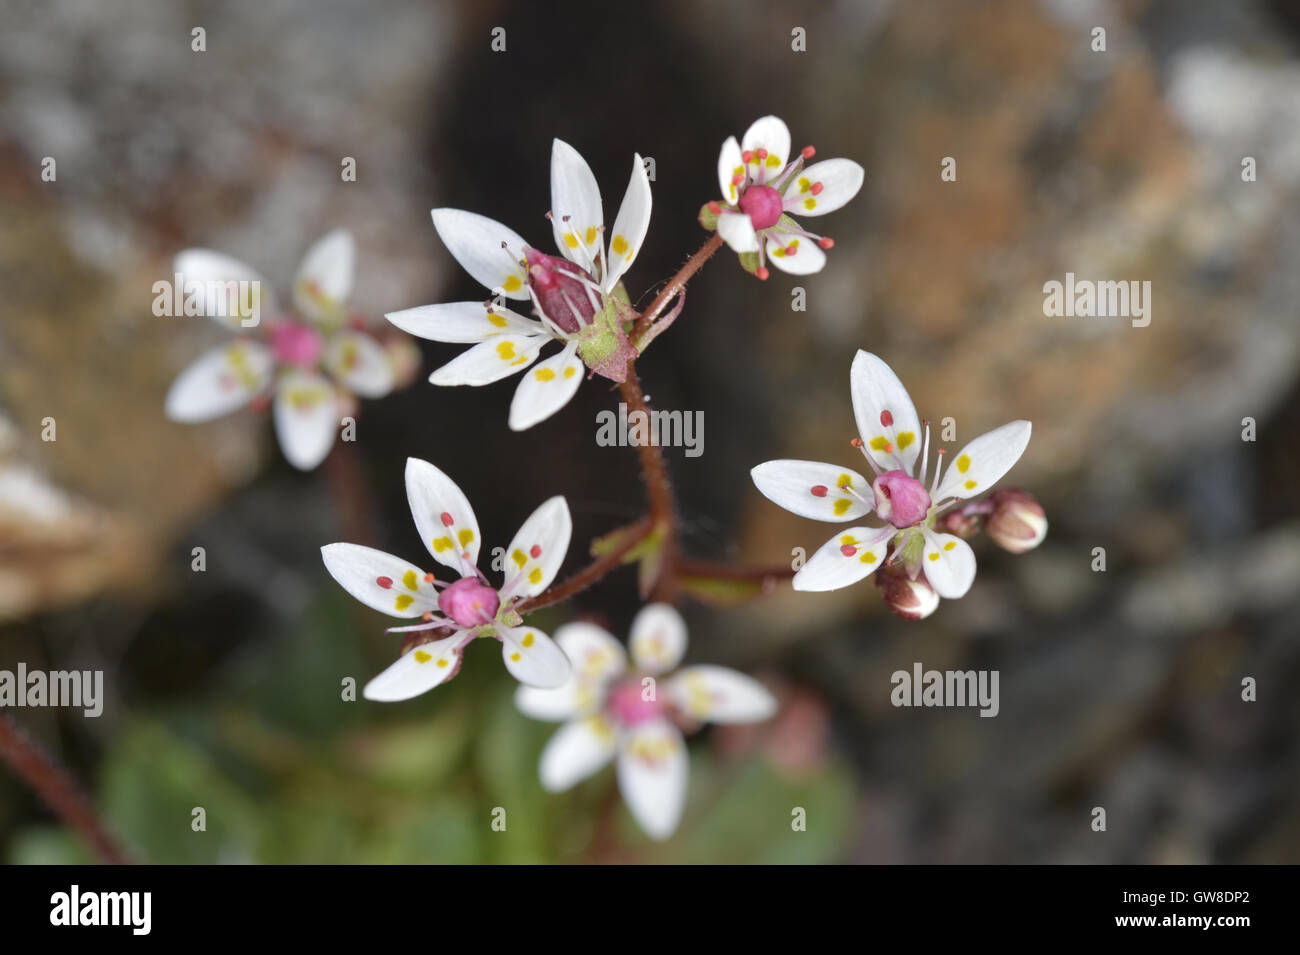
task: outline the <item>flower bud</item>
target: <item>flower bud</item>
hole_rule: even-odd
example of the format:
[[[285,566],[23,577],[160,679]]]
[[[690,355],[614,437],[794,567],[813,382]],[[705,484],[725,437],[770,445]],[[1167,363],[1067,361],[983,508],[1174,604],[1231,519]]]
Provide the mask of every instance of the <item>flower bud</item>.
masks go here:
[[[931,498],[922,483],[901,470],[896,469],[877,476],[873,484],[876,512],[880,518],[888,521],[900,529],[910,527],[925,518],[931,505]]]
[[[907,619],[918,620],[927,617],[936,610],[941,599],[922,575],[913,580],[901,569],[895,573],[887,571],[877,575],[877,584],[887,605],[896,614]]]
[[[936,523],[936,529],[949,533],[964,539],[970,539],[980,531],[983,518],[978,512],[960,511],[951,511],[939,517]]]
[[[578,332],[582,326],[589,324],[596,311],[587,289],[575,276],[586,276],[579,267],[565,259],[545,254],[531,248],[525,248],[525,255],[529,276],[529,283],[536,295],[546,317],[565,332],[572,333]]]
[[[1036,547],[1046,536],[1048,525],[1044,510],[1034,497],[1021,489],[1006,489],[995,492],[990,499],[992,509],[984,528],[996,544],[1013,553],[1023,553]]]
[[[460,627],[467,628],[489,624],[494,620],[500,605],[500,599],[496,590],[476,578],[468,577],[457,581],[444,589],[439,596],[438,607]]]

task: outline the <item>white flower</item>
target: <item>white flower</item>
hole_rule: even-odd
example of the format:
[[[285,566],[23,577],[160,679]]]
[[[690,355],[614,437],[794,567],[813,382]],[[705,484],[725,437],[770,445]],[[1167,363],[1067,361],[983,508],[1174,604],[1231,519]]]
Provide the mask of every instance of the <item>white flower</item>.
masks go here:
[[[944,451],[940,448],[930,488],[925,488],[929,451],[929,424],[920,422],[909,395],[891,369],[878,356],[859,350],[851,368],[851,392],[860,439],[854,441],[877,476],[872,483],[854,470],[831,464],[793,460],[768,461],[750,471],[757,488],[773,502],[798,515],[822,521],[853,521],[874,511],[884,526],[856,526],[826,542],[793,577],[795,590],[824,591],[845,587],[870,575],[889,556],[890,565],[900,561],[912,581],[922,572],[935,594],[942,598],[959,598],[969,590],[975,575],[975,556],[969,545],[958,536],[935,531],[936,518],[957,502],[984,493],[1006,474],[1022,455],[1030,439],[1031,422],[1019,419],[975,438],[960,451],[944,473],[942,466]]]
[[[620,792],[637,822],[652,839],[666,839],[676,829],[683,811],[688,781],[688,763],[684,741],[673,716],[690,724],[758,722],[770,718],[777,708],[774,698],[754,679],[726,668],[704,665],[686,667],[656,683],[659,677],[675,668],[684,654],[687,641],[685,622],[671,606],[651,603],[640,611],[631,627],[630,648],[636,671],[629,674],[626,655],[618,641],[602,628],[586,623],[565,624],[556,632],[556,640],[573,664],[572,676],[563,686],[545,691],[521,686],[516,692],[516,704],[523,713],[536,719],[566,722],[543,750],[539,768],[542,785],[550,792],[566,790],[616,759]]]
[[[797,156],[792,156],[790,131],[781,119],[768,115],[752,123],[739,144],[733,135],[724,142],[718,159],[718,176],[723,198],[709,207],[717,217],[717,231],[735,252],[757,254],[758,264],[755,273],[761,279],[768,278],[767,260],[787,273],[801,275],[819,272],[825,265],[824,249],[832,248],[834,241],[804,229],[790,215],[818,216],[840,209],[856,195],[864,180],[864,170],[858,163],[845,159],[831,159],[803,166],[816,153],[812,146],[805,147]]]
[[[201,422],[227,414],[262,396],[273,393],[275,431],[286,458],[298,469],[312,470],[326,457],[334,442],[342,414],[352,405],[352,394],[374,399],[385,395],[394,387],[394,373],[385,349],[371,335],[347,325],[344,306],[353,282],[354,244],[350,232],[340,229],[330,232],[310,248],[300,267],[292,287],[296,315],[279,313],[273,290],[252,267],[208,249],[187,249],[176,256],[174,270],[186,287],[204,288],[200,310],[234,330],[242,329],[242,320],[263,313],[274,317],[256,325],[261,340],[248,335],[208,351],[181,373],[171,387],[165,401],[165,415],[177,422]],[[253,307],[234,314],[220,289],[230,282],[252,283]]]
[[[475,344],[429,378],[434,385],[485,385],[530,368],[548,342],[561,343],[562,349],[530,369],[517,388],[509,414],[509,428],[520,432],[551,416],[570,400],[582,380],[585,365],[613,380],[623,380],[627,358],[635,354],[623,333],[622,322],[634,317],[619,281],[638,254],[648,228],[651,206],[650,184],[640,156],[635,156],[631,177],[607,247],[601,195],[589,166],[575,149],[557,138],[553,145],[551,169],[551,220],[555,241],[564,259],[541,253],[508,227],[476,213],[447,208],[432,209],[433,224],[448,249],[468,273],[493,293],[515,300],[532,300],[536,319],[487,302],[463,302],[423,306],[387,314],[388,321],[410,334],[440,342]]]
[[[412,698],[450,679],[459,670],[463,648],[479,636],[499,639],[506,668],[520,682],[539,687],[559,687],[571,674],[568,658],[543,631],[524,625],[514,605],[543,591],[557,574],[567,551],[571,533],[571,516],[563,496],[552,497],[537,508],[516,533],[505,555],[505,582],[499,589],[491,587],[476,566],[480,547],[478,522],[466,497],[450,478],[427,461],[408,458],[406,470],[407,496],[419,535],[435,561],[455,571],[461,578],[454,582],[439,581],[412,563],[372,548],[346,543],[332,543],[321,548],[326,569],[349,593],[373,609],[400,618],[422,618],[422,624],[392,628],[392,632],[433,631],[434,640],[411,647],[396,662],[365,685],[364,697],[382,702]]]

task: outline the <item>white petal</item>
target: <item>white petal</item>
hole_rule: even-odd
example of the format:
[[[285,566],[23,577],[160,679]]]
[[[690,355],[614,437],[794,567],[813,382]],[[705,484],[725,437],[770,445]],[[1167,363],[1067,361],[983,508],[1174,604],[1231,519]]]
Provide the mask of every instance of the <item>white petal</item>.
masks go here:
[[[649,674],[660,674],[674,669],[684,655],[687,643],[687,630],[685,622],[681,616],[672,606],[662,603],[648,604],[638,613],[632,624],[629,640],[631,655],[639,670]]]
[[[601,228],[604,224],[601,195],[594,175],[585,160],[573,147],[561,140],[554,139],[551,160],[551,218],[556,246],[564,256],[586,270],[598,259],[597,251],[602,241]]]
[[[457,645],[464,639],[464,633],[458,632],[451,637],[415,647],[403,655],[385,670],[368,682],[363,691],[363,696],[367,699],[383,702],[402,701],[419,695],[448,680],[459,671],[463,649]]]
[[[344,306],[352,290],[355,254],[355,243],[349,230],[340,228],[330,232],[315,243],[306,253],[294,282],[293,291],[295,304],[300,314],[314,321],[338,321],[342,319]]]
[[[278,308],[273,288],[258,271],[241,261],[209,249],[193,248],[177,253],[172,270],[179,274],[181,291],[188,300],[191,290],[196,294],[203,315],[211,317],[232,328],[255,327],[263,317],[275,317]]]
[[[510,673],[523,684],[544,689],[560,687],[568,680],[572,671],[569,660],[553,640],[543,632],[527,625],[517,628],[510,628],[497,624],[494,628],[502,639],[503,660]]]
[[[627,657],[622,645],[610,634],[602,628],[593,624],[581,621],[564,624],[556,631],[555,640],[571,661],[576,677],[593,682],[602,682],[616,678],[626,671]]]
[[[872,508],[842,488],[847,485],[868,501],[873,501],[872,483],[855,471],[832,464],[788,459],[767,461],[751,469],[751,477],[761,493],[774,503],[800,516],[830,522],[854,520],[870,512]]]
[[[784,122],[777,117],[769,115],[756,120],[748,129],[741,141],[741,150],[747,152],[763,148],[768,151],[767,167],[773,174],[789,160],[791,139],[788,128]],[[756,168],[758,161],[755,157],[750,163]]]
[[[732,250],[738,253],[752,253],[759,251],[759,241],[749,216],[744,213],[723,211],[718,218],[717,231]]]
[[[507,333],[477,344],[433,372],[428,380],[433,384],[443,386],[480,386],[492,383],[522,370],[535,361],[541,348],[552,339],[549,335],[532,335]]]
[[[740,147],[734,135],[725,141],[720,151],[718,162],[718,175],[721,194],[725,202],[735,205],[739,199],[739,189],[733,182],[734,177],[746,175]]]
[[[689,765],[683,739],[677,728],[665,720],[653,720],[640,725],[628,732],[620,747],[617,763],[617,775],[622,796],[632,814],[646,834],[657,840],[667,839],[677,828],[684,808],[689,776]]]
[[[519,596],[531,596],[541,593],[554,578],[565,558],[571,537],[572,523],[567,502],[563,496],[554,496],[543,503],[529,516],[513,538],[505,556],[505,584],[499,593],[503,602]]]
[[[1017,420],[979,436],[970,442],[950,461],[934,497],[935,503],[950,498],[969,498],[987,491],[1012,468],[1022,455],[1030,439],[1032,427],[1028,420]]]
[[[398,328],[417,337],[447,343],[478,343],[507,332],[529,335],[541,334],[544,330],[539,323],[511,311],[480,302],[459,302],[421,306],[385,314],[386,319]]]
[[[331,336],[324,357],[324,363],[337,380],[353,393],[368,398],[382,398],[392,390],[394,383],[393,367],[386,351],[374,338],[363,332],[352,330],[342,330]]]
[[[614,755],[617,739],[616,730],[608,720],[599,715],[565,724],[551,739],[542,752],[539,764],[539,773],[542,786],[549,792],[564,791],[593,774],[607,764]]]
[[[418,533],[434,559],[466,576],[473,576],[480,547],[480,535],[476,517],[465,495],[452,479],[429,462],[412,457],[407,459],[405,477],[408,501]]]
[[[165,400],[165,413],[171,420],[190,423],[208,420],[228,413],[244,405],[270,383],[274,363],[271,352],[259,343],[236,341],[207,351],[181,373],[172,385]]]
[[[965,541],[951,534],[936,533],[924,528],[925,547],[922,565],[926,578],[936,593],[943,599],[955,599],[964,596],[973,582],[976,570],[975,553]]]
[[[557,688],[545,689],[523,685],[516,686],[514,699],[517,709],[525,715],[537,720],[554,721],[565,721],[585,715],[584,709],[579,706],[579,690],[583,684],[571,674],[570,678]]]
[[[888,540],[895,532],[893,528],[854,527],[835,535],[817,550],[796,574],[791,584],[794,590],[819,592],[839,589],[857,582],[871,574],[884,561]]]
[[[317,374],[290,372],[281,376],[273,408],[275,429],[280,446],[287,460],[299,470],[312,470],[326,457],[334,443],[340,420],[337,392],[328,380]]]
[[[818,216],[837,210],[851,200],[861,188],[864,177],[863,167],[850,160],[837,158],[819,162],[805,168],[787,187],[784,194],[786,208],[790,213],[805,216]],[[820,181],[823,190],[814,195],[813,188]]]
[[[583,380],[585,368],[583,361],[577,357],[577,342],[572,342],[560,352],[537,364],[523,375],[512,400],[508,421],[511,430],[523,431],[550,417],[571,400]]]
[[[857,428],[868,452],[884,470],[901,469],[911,475],[922,444],[921,424],[908,393],[890,367],[874,354],[859,350],[854,359],[851,372],[851,391]]]
[[[600,284],[607,291],[611,291],[639,254],[647,232],[652,208],[652,195],[648,176],[641,156],[636,154],[628,185],[611,233],[608,255],[609,267]]]
[[[394,617],[417,618],[427,611],[438,611],[438,594],[433,586],[425,581],[425,571],[400,558],[372,548],[348,543],[333,543],[321,548],[322,559],[330,575],[354,597],[371,608]]]
[[[675,705],[683,712],[697,720],[718,723],[747,723],[764,721],[776,713],[777,705],[775,698],[756,680],[746,675],[727,668],[709,665],[699,665],[683,668],[669,680],[668,692]]]
[[[818,272],[826,265],[826,255],[815,241],[807,237],[793,236],[787,233],[770,234],[766,242],[766,250],[768,258],[775,267],[789,274],[800,275],[812,274]]]
[[[521,263],[527,243],[517,233],[493,219],[463,210],[442,208],[430,210],[437,233],[453,256],[469,274],[487,288],[513,299],[525,300],[529,297],[525,287],[527,275]]]

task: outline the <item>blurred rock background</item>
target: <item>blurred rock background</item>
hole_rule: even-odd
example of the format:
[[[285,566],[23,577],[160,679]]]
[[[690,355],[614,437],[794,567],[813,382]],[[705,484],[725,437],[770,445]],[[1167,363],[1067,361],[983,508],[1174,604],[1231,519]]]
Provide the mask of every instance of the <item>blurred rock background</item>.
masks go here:
[[[99,721],[45,709],[14,715],[81,775],[137,856],[154,861],[442,861],[1293,862],[1300,858],[1300,647],[1300,508],[1297,504],[1300,228],[1292,209],[1300,184],[1300,17],[1292,3],[1057,0],[703,4],[353,3],[55,2],[6,3],[0,37],[0,667],[105,668],[109,695]],[[641,512],[634,453],[594,445],[594,414],[618,399],[596,382],[554,419],[520,436],[504,428],[512,385],[437,391],[422,381],[361,411],[359,438],[310,476],[293,473],[274,449],[266,416],[250,411],[198,428],[167,423],[161,401],[175,373],[224,333],[212,323],[151,315],[152,287],[179,248],[205,244],[255,264],[283,288],[305,247],[328,228],[346,224],[359,239],[357,306],[368,312],[482,296],[436,240],[427,209],[448,204],[495,216],[544,246],[550,138],[571,141],[592,163],[612,217],[633,151],[656,158],[655,215],[628,289],[642,303],[704,238],[693,216],[714,193],[717,146],[767,111],[785,117],[797,142],[867,167],[860,198],[817,224],[838,240],[823,274],[756,283],[722,253],[691,283],[685,314],[640,364],[655,406],[704,411],[705,455],[669,454],[692,549],[702,555],[778,564],[832,532],[774,507],[752,488],[749,467],[776,456],[853,462],[848,366],[860,346],[890,361],[926,418],[955,417],[960,443],[1015,416],[1034,419],[1034,440],[1008,481],[1034,490],[1052,521],[1046,544],[1018,558],[978,541],[980,571],[970,595],[917,624],[892,618],[869,583],[828,595],[783,593],[737,610],[689,606],[693,658],[753,669],[780,690],[786,707],[774,726],[697,737],[688,817],[673,842],[651,847],[616,805],[610,772],[560,798],[539,792],[535,757],[551,729],[513,713],[506,679],[485,650],[445,689],[400,707],[338,701],[342,677],[366,678],[394,654],[380,617],[354,605],[322,572],[318,546],[345,537],[418,556],[400,478],[406,455],[431,458],[470,490],[487,542],[503,542],[541,498],[563,491],[575,512],[575,547]],[[927,667],[1000,670],[1001,714],[892,708],[890,674],[920,661]],[[1153,322],[1044,317],[1042,284],[1065,276],[1152,282]],[[7,773],[0,773],[0,857],[13,861],[79,858],[80,848]],[[586,613],[622,634],[637,607],[631,572],[620,573],[538,624]],[[427,372],[458,349],[422,342]],[[511,807],[508,834],[488,828],[496,805]],[[809,832],[790,832],[790,807],[808,808]],[[209,832],[190,832],[190,809],[207,807]],[[1091,831],[1091,807],[1107,808],[1108,832]],[[190,572],[192,547],[207,549],[208,571]],[[1259,681],[1258,702],[1239,699],[1246,676]],[[40,181],[43,157],[57,158],[57,181]],[[339,178],[344,156],[357,159],[357,182]],[[957,182],[938,176],[945,156],[957,159]],[[1256,159],[1258,181],[1242,182],[1242,158]],[[794,286],[806,288],[807,311],[790,310]],[[1106,548],[1107,572],[1092,572],[1093,548]],[[807,52],[791,51],[793,28],[806,30]],[[1257,441],[1241,440],[1245,416],[1258,421]]]

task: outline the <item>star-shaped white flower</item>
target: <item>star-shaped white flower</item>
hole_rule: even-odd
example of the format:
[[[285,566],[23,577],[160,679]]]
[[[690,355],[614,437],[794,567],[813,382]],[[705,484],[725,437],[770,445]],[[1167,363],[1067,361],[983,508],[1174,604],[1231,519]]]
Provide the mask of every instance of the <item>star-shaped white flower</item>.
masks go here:
[[[572,676],[564,685],[547,691],[521,686],[516,692],[516,707],[535,719],[566,722],[543,750],[539,768],[542,785],[550,792],[564,791],[616,759],[618,784],[624,799],[642,829],[654,839],[668,839],[681,819],[688,783],[688,759],[678,720],[692,727],[704,723],[748,723],[766,720],[776,712],[776,701],[760,683],[745,675],[723,667],[700,665],[685,667],[667,678],[659,679],[678,665],[687,647],[686,623],[669,604],[650,604],[642,609],[633,622],[629,644],[636,671],[629,673],[624,647],[604,629],[588,623],[567,623],[556,632],[556,640],[573,664]]]
[[[607,244],[601,195],[589,166],[573,147],[557,139],[553,145],[551,168],[551,225],[562,258],[541,253],[505,225],[477,214],[447,207],[431,210],[434,225],[447,248],[470,275],[495,294],[521,301],[532,300],[536,319],[487,302],[463,302],[423,306],[387,314],[388,321],[410,334],[436,341],[475,345],[430,375],[434,385],[486,385],[529,368],[517,388],[509,413],[509,428],[520,432],[551,416],[574,396],[587,366],[607,377],[622,381],[626,362],[633,353],[620,324],[633,316],[619,281],[640,251],[649,223],[652,194],[641,157],[636,154],[628,187]],[[562,350],[532,367],[544,346],[554,340]]]
[[[842,588],[871,575],[891,551],[890,563],[900,562],[912,581],[922,573],[939,598],[960,598],[971,588],[976,568],[974,552],[962,538],[935,530],[935,519],[955,503],[987,492],[1021,457],[1030,439],[1031,422],[1018,419],[974,439],[958,453],[944,472],[942,448],[938,452],[933,478],[927,490],[929,424],[920,422],[910,397],[892,370],[878,356],[859,350],[851,369],[851,392],[860,439],[855,441],[877,477],[871,482],[854,470],[833,464],[794,460],[768,461],[750,471],[757,488],[773,502],[800,516],[831,522],[856,520],[874,511],[884,526],[855,526],[829,540],[812,555],[792,580],[795,590],[824,591]]]
[[[338,228],[320,239],[306,254],[292,286],[295,314],[279,312],[272,287],[252,267],[218,252],[197,248],[179,252],[173,266],[185,287],[202,288],[201,311],[235,331],[244,331],[243,321],[257,315],[256,336],[247,334],[205,353],[178,376],[165,399],[165,414],[176,422],[200,422],[219,417],[273,392],[273,417],[280,446],[289,462],[303,471],[315,468],[331,450],[343,415],[351,407],[353,394],[369,398],[383,397],[394,387],[394,370],[385,349],[372,336],[348,324],[344,305],[353,285],[354,243],[350,232]],[[220,290],[237,282],[250,283],[255,300],[240,313]]]
[[[476,566],[480,548],[479,529],[474,512],[462,491],[445,473],[426,461],[409,457],[406,469],[407,496],[417,529],[434,560],[456,572],[461,578],[453,582],[440,581],[411,562],[375,549],[347,543],[332,543],[321,548],[326,569],[349,593],[373,609],[398,618],[422,618],[420,625],[392,628],[392,632],[432,631],[436,639],[409,648],[396,662],[365,685],[364,697],[380,701],[398,701],[417,696],[447,681],[458,672],[464,647],[479,636],[499,639],[505,665],[514,678],[533,687],[557,687],[571,674],[568,658],[544,632],[524,624],[514,608],[520,601],[542,592],[554,578],[566,555],[572,528],[567,501],[561,496],[552,497],[536,509],[518,530],[505,554],[505,579],[500,589],[492,587]]]
[[[827,259],[823,250],[833,247],[833,240],[805,230],[791,215],[818,216],[840,209],[857,194],[864,180],[864,170],[857,162],[839,158],[803,165],[816,154],[811,145],[792,157],[790,131],[781,119],[768,115],[752,123],[739,144],[733,135],[724,142],[718,159],[718,174],[723,200],[709,206],[717,218],[717,231],[735,252],[758,254],[757,276],[768,278],[767,261],[789,274],[803,275],[821,271]]]

